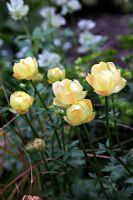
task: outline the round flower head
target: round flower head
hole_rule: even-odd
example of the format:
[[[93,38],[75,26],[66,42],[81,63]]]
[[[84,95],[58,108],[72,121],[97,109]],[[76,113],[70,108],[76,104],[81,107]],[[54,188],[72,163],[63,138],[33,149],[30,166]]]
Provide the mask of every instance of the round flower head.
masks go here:
[[[24,114],[29,111],[29,109],[33,103],[33,97],[32,97],[28,94],[22,91],[18,91],[16,92],[15,92],[11,95],[10,100],[10,107],[11,107],[10,111],[14,113],[23,114]]]
[[[16,79],[21,80],[33,80],[38,73],[38,66],[37,62],[35,58],[28,57],[25,59],[21,59],[19,63],[15,63],[13,67],[13,71],[14,73],[13,75]]]
[[[44,140],[40,138],[36,138],[33,143],[33,148],[36,150],[40,151],[44,149],[45,145],[45,141]]]
[[[69,124],[73,126],[77,126],[82,124],[87,123],[93,120],[95,116],[95,112],[94,114],[93,109],[91,101],[87,99],[83,99],[67,108],[66,113],[68,115],[63,118],[69,123]]]
[[[54,105],[56,105],[62,108],[65,108],[71,105],[72,104],[73,104],[82,99],[85,98],[85,97],[87,93],[86,91],[83,91],[83,89],[79,82],[76,80],[72,81],[68,79],[63,79],[65,80],[55,82],[53,85],[53,91],[55,95],[54,102],[53,100]]]
[[[117,93],[122,90],[125,86],[126,84],[126,80],[123,78],[121,76],[120,70],[116,69],[115,65],[111,62],[106,62],[108,63],[102,62],[101,62],[98,64],[93,65],[92,69],[91,70],[91,74],[88,73],[88,76],[86,78],[87,82],[93,87],[95,92],[100,95],[103,96],[108,96],[112,94],[113,93]]]
[[[63,69],[62,71],[61,69],[56,67],[56,68],[49,69],[48,72],[47,76],[48,78],[49,83],[53,83],[63,79],[65,78],[65,70]]]

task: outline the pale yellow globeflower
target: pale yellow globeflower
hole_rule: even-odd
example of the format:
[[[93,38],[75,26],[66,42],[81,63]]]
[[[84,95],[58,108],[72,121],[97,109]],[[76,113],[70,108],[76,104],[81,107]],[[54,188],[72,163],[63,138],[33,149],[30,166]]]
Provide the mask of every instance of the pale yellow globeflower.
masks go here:
[[[122,90],[125,86],[126,85],[126,81],[125,79],[121,77],[121,73],[119,69],[116,69],[115,65],[111,62],[106,62],[108,63],[102,62],[101,62],[98,64],[93,65],[91,70],[91,74],[88,73],[88,76],[86,78],[87,82],[93,87],[95,92],[100,95],[103,96],[108,96],[112,94],[113,93],[117,93]]]
[[[48,70],[48,74],[47,75],[49,83],[53,83],[64,79],[65,77],[65,69],[61,69],[56,67],[57,68],[52,68]]]
[[[20,114],[24,114],[30,110],[28,109],[32,106],[33,102],[33,97],[26,93],[22,91],[17,91],[13,93],[10,98],[10,108],[11,106],[10,110],[11,112]]]
[[[35,58],[28,57],[24,59],[21,59],[19,63],[15,63],[13,67],[13,70],[14,74],[13,75],[16,79],[21,80],[33,80],[36,76],[38,73],[38,66],[37,62]]]
[[[55,95],[55,97],[53,101],[54,105],[56,105],[62,108],[66,108],[72,104],[73,104],[82,99],[85,98],[85,97],[87,93],[86,91],[83,91],[83,89],[79,82],[80,81],[74,80],[74,81],[67,79],[63,79],[65,80],[55,82],[52,87],[53,87],[53,91]]]
[[[69,123],[69,124],[73,126],[77,126],[82,124],[91,122],[94,118],[95,116],[95,112],[94,114],[93,109],[91,101],[87,99],[83,99],[67,108],[66,113],[68,115],[63,118]]]

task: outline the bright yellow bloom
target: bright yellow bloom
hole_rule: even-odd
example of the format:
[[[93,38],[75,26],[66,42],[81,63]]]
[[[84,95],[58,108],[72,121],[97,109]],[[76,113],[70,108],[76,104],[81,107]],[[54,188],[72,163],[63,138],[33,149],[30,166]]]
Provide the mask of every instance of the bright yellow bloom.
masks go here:
[[[35,58],[28,57],[25,59],[21,59],[19,63],[15,63],[13,67],[13,71],[14,73],[13,75],[16,79],[21,80],[25,79],[26,80],[33,80],[37,74],[38,72],[38,66],[37,62]]]
[[[62,108],[65,108],[71,105],[72,104],[73,104],[82,99],[85,98],[87,92],[85,91],[83,91],[83,89],[79,82],[76,80],[72,81],[68,79],[64,79],[64,80],[56,82],[53,85],[53,91],[55,95],[54,102],[53,100],[54,105],[56,105]]]
[[[36,150],[40,151],[44,149],[45,145],[45,141],[44,140],[40,138],[36,138],[33,143],[33,148]]]
[[[65,70],[63,69],[58,68],[56,67],[57,68],[52,68],[48,70],[48,74],[47,75],[49,83],[53,83],[64,79],[65,77]]]
[[[102,62],[101,62],[98,64],[93,65],[92,69],[91,70],[91,74],[88,73],[88,76],[86,78],[87,82],[93,87],[95,92],[100,95],[103,96],[108,96],[112,94],[113,93],[117,93],[122,90],[125,86],[126,85],[126,81],[125,79],[121,77],[121,73],[119,69],[116,69],[115,65],[111,62],[106,62],[108,63]]]
[[[93,109],[91,101],[87,99],[83,99],[67,108],[66,113],[68,115],[63,118],[69,123],[69,124],[73,126],[77,126],[82,124],[87,123],[93,120],[95,116],[95,112],[94,114]]]
[[[28,94],[22,91],[18,91],[16,92],[15,92],[11,95],[10,100],[10,104],[11,108],[10,111],[14,113],[23,114],[27,112],[28,112],[29,109],[33,103],[33,97],[32,97]]]

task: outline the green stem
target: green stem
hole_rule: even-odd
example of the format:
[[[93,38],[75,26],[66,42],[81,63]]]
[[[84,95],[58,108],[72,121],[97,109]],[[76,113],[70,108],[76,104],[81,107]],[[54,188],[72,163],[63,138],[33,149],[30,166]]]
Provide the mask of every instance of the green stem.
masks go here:
[[[107,130],[109,141],[110,146],[113,151],[112,145],[111,136],[109,128],[109,124],[108,109],[108,97],[105,97],[105,101],[106,115],[106,124]],[[116,161],[117,159],[120,164],[121,162],[121,164],[129,174],[130,175],[132,176],[133,174],[122,160],[116,155],[115,154]]]
[[[133,174],[127,166],[123,161],[124,160],[120,159],[116,154],[115,156],[116,160],[122,165],[129,174],[131,176],[133,176]]]
[[[27,116],[27,115],[21,117],[23,117],[23,118],[27,123],[31,129],[34,135],[34,136],[38,138],[39,137],[36,130],[35,130]]]
[[[94,158],[95,164],[92,162],[89,163],[92,164],[94,167],[96,171],[95,171],[97,175],[99,183],[101,187],[102,191],[104,195],[107,200],[110,200],[107,194],[103,185],[103,183],[101,179],[101,173],[99,169],[100,169],[98,165],[97,156],[96,158],[95,148],[92,141],[92,138],[91,138],[87,128],[85,124],[84,123],[83,127],[87,137],[90,147],[91,148],[94,155]]]
[[[112,94],[112,107],[114,120],[114,124],[116,135],[117,142],[121,150],[121,148],[120,141],[118,129],[117,125],[116,114],[114,102],[114,94]]]
[[[42,103],[42,105],[45,109],[47,112],[47,116],[48,114],[49,119],[53,125],[52,127],[55,132],[59,147],[60,148],[62,148],[60,140],[58,133],[54,124],[54,122],[50,114],[49,113],[47,106],[46,107],[45,103],[37,89],[33,81],[31,81],[31,83],[35,91],[39,98],[41,103]]]
[[[78,130],[78,127],[77,129],[77,133],[80,143],[82,149],[84,153],[86,160],[88,160],[88,159],[85,147],[84,146],[81,136]]]
[[[64,126],[64,119],[62,118],[61,122],[62,120],[61,128],[62,136],[63,148],[64,152],[66,150],[65,145],[65,139]]]
[[[32,53],[33,51],[34,56],[37,56],[37,52],[33,42],[32,36],[28,28],[27,27],[25,22],[23,18],[21,21],[24,29],[26,33],[26,34],[28,37],[31,43]]]
[[[105,115],[106,125],[107,133],[109,141],[110,148],[112,149],[112,142],[110,130],[109,125],[109,117],[108,113],[109,109],[108,96],[105,96]]]

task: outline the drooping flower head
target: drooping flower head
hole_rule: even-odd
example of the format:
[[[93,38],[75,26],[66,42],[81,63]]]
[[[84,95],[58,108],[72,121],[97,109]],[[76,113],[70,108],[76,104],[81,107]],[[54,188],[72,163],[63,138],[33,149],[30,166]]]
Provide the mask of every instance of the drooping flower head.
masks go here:
[[[77,126],[82,124],[90,122],[94,119],[95,115],[95,112],[94,114],[93,109],[91,101],[87,99],[82,99],[84,100],[81,100],[67,108],[66,113],[68,115],[63,118],[69,123],[69,124],[73,126]]]

